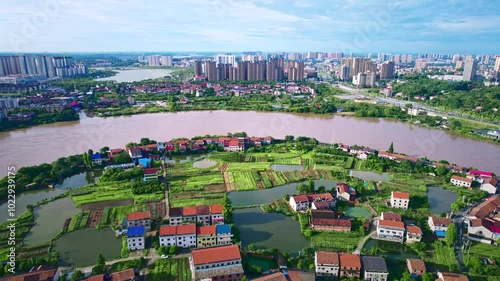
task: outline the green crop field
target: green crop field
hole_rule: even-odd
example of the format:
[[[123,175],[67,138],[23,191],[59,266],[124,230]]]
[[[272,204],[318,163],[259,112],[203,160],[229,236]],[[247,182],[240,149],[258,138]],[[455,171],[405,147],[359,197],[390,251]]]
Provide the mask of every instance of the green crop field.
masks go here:
[[[357,234],[351,233],[327,232],[321,232],[317,233],[314,233],[311,239],[311,246],[316,248],[336,250],[352,252],[357,246],[363,237]]]
[[[273,160],[272,162],[276,164],[294,165],[300,165],[301,163],[301,158],[299,157],[296,157],[292,158],[278,158]]]
[[[472,256],[476,256],[480,258],[487,258],[500,259],[500,246],[489,245],[484,243],[474,242],[470,248],[469,254]]]
[[[345,166],[343,166],[347,169],[352,169],[353,167],[354,161],[354,157],[349,157],[345,163]]]
[[[244,162],[242,163],[230,163],[226,171],[228,172],[245,171],[263,171],[270,168],[270,163],[262,162]]]
[[[170,183],[170,190],[174,192],[187,191],[191,191],[202,190],[204,186],[215,184],[224,184],[224,178],[220,172],[212,172],[214,173],[185,177],[174,177]]]
[[[229,174],[229,178],[230,182],[236,186],[237,190],[241,191],[242,190],[256,190],[257,186],[254,177],[253,172],[249,171],[245,172],[246,171],[242,171],[238,172],[230,172]]]
[[[161,259],[155,261],[152,267],[147,276],[148,281],[191,281],[191,272],[188,263],[187,259]]]
[[[431,244],[431,249],[427,253],[426,257],[423,259],[427,262],[430,262],[440,266],[447,266],[449,271],[452,266],[459,267],[459,264],[457,260],[456,256],[452,247],[447,246],[444,242],[440,241],[436,241]]]

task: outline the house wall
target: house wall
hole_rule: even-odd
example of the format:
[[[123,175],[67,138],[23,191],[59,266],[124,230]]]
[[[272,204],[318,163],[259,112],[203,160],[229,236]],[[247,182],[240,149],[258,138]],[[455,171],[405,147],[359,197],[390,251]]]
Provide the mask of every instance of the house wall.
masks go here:
[[[135,226],[144,226],[148,232],[150,230],[151,222],[151,220],[149,219],[145,219],[143,220],[129,220],[128,223],[128,227]]]
[[[407,243],[420,242],[422,237],[420,236],[422,235],[418,235],[407,233],[406,237],[406,241]]]
[[[170,225],[178,225],[182,223],[182,216],[178,216],[174,217],[171,216],[169,219]]]
[[[408,199],[392,198],[391,199],[391,205],[394,209],[395,208],[407,209],[409,205],[409,201]]]
[[[356,278],[360,278],[361,273],[361,269],[359,268],[353,268],[341,267],[340,270],[340,277]]]
[[[348,227],[332,226],[314,225],[311,224],[311,228],[318,231],[328,231],[345,232],[349,232],[352,230]]]
[[[230,233],[227,233],[223,234],[218,234],[217,233],[216,240],[217,245],[225,245],[232,244],[232,239],[233,235]]]
[[[197,246],[198,248],[215,246],[217,243],[216,235],[214,234],[212,235],[201,235],[197,236]]]
[[[141,250],[145,249],[145,241],[144,237],[127,237],[127,243],[129,250]]]
[[[192,247],[196,247],[197,243],[196,236],[196,234],[189,234],[185,235],[178,235],[177,238],[177,247],[187,248]]]
[[[292,196],[290,199],[290,205],[292,208],[292,209],[296,211],[307,210],[309,209],[309,202],[295,202],[294,198]]]
[[[382,238],[386,238],[402,240],[405,237],[404,232],[406,231],[402,230],[398,230],[377,225],[377,236]]]
[[[346,192],[341,192],[343,193],[337,193],[337,199],[345,201],[350,201],[350,194]]]
[[[224,218],[222,214],[212,214],[211,217],[211,223],[214,224],[223,224],[224,222]]]
[[[488,183],[486,184],[482,184],[480,188],[481,190],[485,190],[486,191],[490,194],[495,194],[497,192],[497,188],[494,186]]]
[[[315,270],[318,276],[319,275],[330,275],[336,277],[340,276],[339,275],[339,266],[332,265],[318,264],[317,257],[315,253]]]
[[[371,272],[365,271],[364,272],[364,280],[369,281],[386,281],[388,276],[388,273]]]
[[[160,246],[177,246],[177,237],[174,235],[170,236],[160,236],[159,238],[159,242]]]
[[[203,225],[209,225],[210,223],[211,216],[209,215],[197,215],[197,219],[196,217],[197,223],[199,223]]]
[[[470,187],[471,185],[471,183],[466,182],[458,180],[452,179],[450,181],[453,185],[457,186]]]
[[[448,227],[442,226],[438,226],[440,225],[436,226],[434,225],[431,218],[429,218],[428,222],[429,226],[432,231],[441,230],[447,231]]]
[[[241,259],[237,259],[235,260],[231,260],[218,263],[212,263],[200,265],[196,265],[194,266],[195,270],[201,270],[211,268],[215,268],[232,265],[241,264]]]

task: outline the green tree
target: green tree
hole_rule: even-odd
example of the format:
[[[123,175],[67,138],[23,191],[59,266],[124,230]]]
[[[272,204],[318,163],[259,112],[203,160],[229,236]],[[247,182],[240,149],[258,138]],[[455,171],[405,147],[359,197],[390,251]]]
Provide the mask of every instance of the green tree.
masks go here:
[[[285,140],[289,142],[294,140],[294,136],[290,135],[286,135],[285,138]]]
[[[389,153],[394,153],[394,146],[392,141],[391,143],[388,150]]]
[[[241,281],[248,281],[248,277],[244,275],[241,279]]]
[[[436,174],[439,176],[444,176],[450,171],[443,165],[436,167]]]
[[[434,281],[435,279],[433,274],[429,272],[426,272],[422,274],[421,279],[423,281]]]
[[[325,193],[326,191],[326,187],[322,185],[318,187],[317,192],[320,193]]]
[[[19,269],[22,271],[27,271],[29,268],[29,264],[25,261],[21,261],[19,265]]]
[[[113,158],[114,163],[117,164],[131,163],[132,161],[131,157],[130,156],[126,151],[122,151],[121,153],[116,154]]]
[[[446,242],[448,246],[452,247],[458,237],[458,231],[456,226],[453,222],[448,228],[446,232],[445,239]]]
[[[314,180],[310,179],[309,178],[307,188],[307,192],[312,193],[316,192],[315,191],[315,184]]]
[[[107,155],[108,151],[109,153],[110,148],[107,146],[102,147],[99,151],[99,153],[102,155]]]
[[[105,271],[105,265],[101,264],[99,264],[95,266],[92,269],[92,274],[94,275],[103,274]]]
[[[413,279],[408,271],[405,271],[402,276],[402,277],[401,281],[413,281]]]
[[[0,276],[3,276],[4,274],[4,267],[2,266],[0,266]]]
[[[290,195],[289,194],[285,194],[284,199],[284,200],[288,202],[290,199]]]
[[[100,253],[99,253],[96,260],[97,261],[97,265],[105,265],[105,260],[104,256]]]
[[[82,271],[78,270],[76,271],[71,274],[70,281],[75,281],[80,279],[84,277],[84,275]]]

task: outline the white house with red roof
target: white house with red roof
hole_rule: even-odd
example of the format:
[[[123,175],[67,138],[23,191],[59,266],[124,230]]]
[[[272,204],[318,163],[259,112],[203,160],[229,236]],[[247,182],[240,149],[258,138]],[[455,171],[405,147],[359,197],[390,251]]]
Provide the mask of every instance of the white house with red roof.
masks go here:
[[[337,199],[339,200],[348,201],[352,201],[354,200],[356,195],[356,191],[350,187],[346,184],[341,182],[339,182],[336,187],[337,193]]]
[[[290,199],[289,203],[293,210],[298,212],[299,211],[307,211],[309,208],[309,199],[307,195],[303,194],[301,195],[291,196]]]
[[[417,226],[411,225],[410,225],[406,227],[406,241],[407,243],[420,242],[423,234],[421,228]]]
[[[456,186],[460,186],[467,187],[467,188],[471,187],[472,183],[473,180],[469,178],[457,176],[458,175],[453,175],[450,180],[451,183]]]
[[[244,274],[240,251],[238,245],[231,245],[227,246],[224,246],[193,250],[189,259],[190,267],[192,274],[192,280],[211,280],[226,281],[230,280],[235,281],[240,281]]]
[[[158,180],[158,173],[159,169],[157,168],[148,168],[143,170],[144,175],[144,179],[145,181],[150,180]]]
[[[486,191],[490,194],[496,194],[498,190],[499,183],[498,179],[497,179],[493,177],[489,178],[485,178],[482,183],[480,189]]]
[[[146,231],[150,231],[151,225],[151,217],[150,212],[132,212],[134,213],[129,213],[127,217],[127,221],[128,227],[137,226],[144,226],[146,230]]]
[[[409,194],[410,193],[393,191],[392,193],[391,191],[391,200],[390,202],[392,207],[395,208],[408,209],[410,200],[410,198]]]
[[[405,226],[403,222],[395,221],[382,220],[378,220],[377,229],[377,237],[402,242],[405,236]]]
[[[293,210],[298,211],[306,211],[310,209],[310,208],[315,209],[329,209],[334,206],[335,202],[333,196],[329,193],[324,193],[320,194],[306,194],[298,195],[290,197],[289,203]]]

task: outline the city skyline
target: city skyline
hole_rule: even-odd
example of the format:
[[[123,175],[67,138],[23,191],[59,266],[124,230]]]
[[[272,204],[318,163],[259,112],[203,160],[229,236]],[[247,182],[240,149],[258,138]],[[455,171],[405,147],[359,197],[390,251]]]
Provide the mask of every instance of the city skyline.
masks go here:
[[[339,2],[296,0],[285,6],[274,0],[222,0],[208,1],[188,0],[181,3],[173,1],[142,3],[130,0],[94,0],[83,3],[74,3],[64,0],[42,0],[36,5],[28,5],[21,3],[8,3],[9,9],[0,12],[0,28],[5,31],[7,40],[1,40],[0,52],[28,53],[33,52],[225,52],[242,52],[247,50],[305,52],[311,50],[322,52],[331,51],[359,53],[376,52],[399,53],[439,53],[492,54],[500,52],[500,28],[492,23],[500,21],[500,16],[495,13],[500,7],[500,3],[482,1],[471,3],[464,1],[409,1],[389,3],[374,0],[364,1],[352,0]]]

